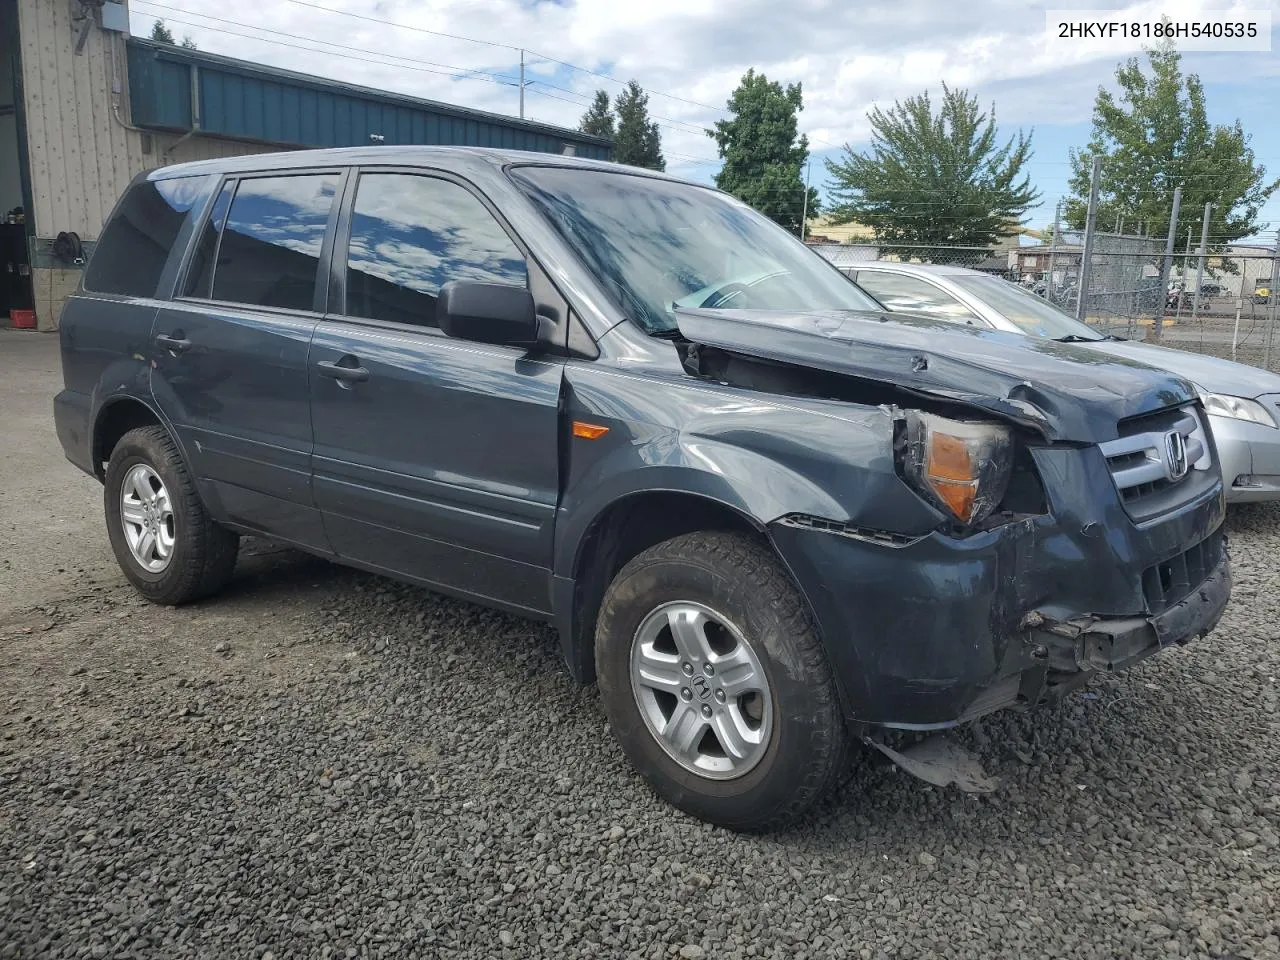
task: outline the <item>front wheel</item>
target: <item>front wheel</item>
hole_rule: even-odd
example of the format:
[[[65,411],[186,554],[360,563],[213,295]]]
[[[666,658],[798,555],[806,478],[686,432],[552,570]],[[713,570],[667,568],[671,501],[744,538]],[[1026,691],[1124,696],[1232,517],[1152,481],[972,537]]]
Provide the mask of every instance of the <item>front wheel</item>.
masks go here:
[[[606,592],[596,630],[596,666],[603,702],[612,728],[626,754],[659,795],[694,816],[730,828],[746,830],[774,828],[796,818],[831,788],[848,762],[848,740],[827,659],[807,606],[778,560],[766,547],[742,535],[706,532],[680,536],[642,552],[622,569]]]
[[[153,602],[174,605],[198,599],[219,590],[231,577],[237,554],[238,536],[217,525],[208,514],[174,442],[162,426],[135,428],[124,435],[112,451],[105,475],[104,504],[110,542],[120,568],[139,593]]]

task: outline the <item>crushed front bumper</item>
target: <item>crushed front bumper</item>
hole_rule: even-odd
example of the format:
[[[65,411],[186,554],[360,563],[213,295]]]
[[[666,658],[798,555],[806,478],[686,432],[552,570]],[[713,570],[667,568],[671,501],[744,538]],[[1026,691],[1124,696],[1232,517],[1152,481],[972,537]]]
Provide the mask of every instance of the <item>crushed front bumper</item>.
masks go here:
[[[1113,672],[1126,669],[1167,646],[1181,645],[1204,636],[1218,624],[1230,597],[1231,580],[1228,562],[1224,554],[1209,576],[1185,597],[1160,614],[1146,617],[1114,618],[1082,617],[1064,621],[1047,621],[1032,612],[1025,621],[1031,641],[1037,646],[1034,652],[1049,671],[1064,674],[1079,672]]]
[[[1224,508],[1220,485],[1154,523],[1132,524],[1115,501],[1089,495],[1089,485],[1080,484],[1075,505],[1063,505],[1059,515],[1029,517],[960,539],[936,532],[919,538],[878,539],[870,532],[786,518],[770,525],[770,536],[814,611],[850,723],[904,730],[943,730],[1005,707],[1032,704],[1080,685],[1100,670],[1120,670],[1164,648],[1201,637],[1218,623],[1230,594],[1230,579],[1223,528]]]

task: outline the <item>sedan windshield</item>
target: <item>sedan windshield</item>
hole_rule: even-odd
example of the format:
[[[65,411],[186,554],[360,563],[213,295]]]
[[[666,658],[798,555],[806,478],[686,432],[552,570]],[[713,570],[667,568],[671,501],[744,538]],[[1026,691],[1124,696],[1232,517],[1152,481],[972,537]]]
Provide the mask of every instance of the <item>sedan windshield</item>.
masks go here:
[[[1025,334],[1051,339],[1082,340],[1092,341],[1103,340],[1104,336],[1043,299],[1015,284],[994,276],[965,274],[947,278],[965,291],[1011,321]]]
[[[881,310],[880,306],[834,268],[777,225],[736,200],[707,188],[621,172],[526,166],[511,175],[632,320],[652,334],[676,331],[675,309],[691,307],[795,311],[828,310]]]

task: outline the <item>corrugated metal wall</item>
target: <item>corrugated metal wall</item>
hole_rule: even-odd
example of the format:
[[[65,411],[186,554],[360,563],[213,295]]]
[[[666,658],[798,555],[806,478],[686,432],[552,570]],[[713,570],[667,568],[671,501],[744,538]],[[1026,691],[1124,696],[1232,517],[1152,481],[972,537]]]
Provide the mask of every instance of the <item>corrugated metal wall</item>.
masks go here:
[[[113,89],[128,90],[124,38],[92,28],[82,52],[76,55],[71,3],[66,0],[18,0],[25,111],[36,236],[49,239],[61,231],[74,231],[87,241],[95,239],[121,191],[138,172],[165,164],[271,150],[265,145],[210,138],[190,138],[171,150],[180,135],[132,131],[121,121],[128,121],[128,96],[121,95],[118,118],[113,107]]]
[[[62,303],[78,283],[80,269],[50,261],[48,242],[61,231],[73,231],[91,246],[120,193],[139,171],[169,163],[266,151],[271,146],[195,136],[179,143],[180,134],[142,132],[128,128],[128,96],[122,92],[118,118],[113,107],[113,89],[128,90],[125,40],[92,26],[81,53],[75,53],[76,32],[70,0],[18,0],[20,53],[30,181],[35,239],[31,253],[33,294],[40,329],[55,329]]]
[[[578,156],[609,159],[610,145],[573,131],[380,91],[366,89],[134,38],[128,44],[131,101],[134,121],[140,125],[171,130],[191,130],[193,114],[192,79],[194,75],[200,128],[210,134],[309,147],[338,147],[384,143],[388,145],[432,144],[492,147],[558,153],[572,143]]]

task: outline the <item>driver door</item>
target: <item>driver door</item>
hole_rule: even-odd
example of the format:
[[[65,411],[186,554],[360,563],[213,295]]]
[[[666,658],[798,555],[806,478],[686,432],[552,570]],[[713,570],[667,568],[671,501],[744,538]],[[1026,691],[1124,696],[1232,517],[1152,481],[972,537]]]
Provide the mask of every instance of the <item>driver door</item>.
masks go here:
[[[564,360],[521,350],[448,338],[435,326],[435,301],[441,285],[455,279],[527,285],[526,257],[485,202],[461,181],[424,172],[370,171],[360,173],[339,230],[330,303],[338,307],[319,322],[310,351],[310,383],[314,437],[314,492],[327,534],[337,554],[367,568],[399,574],[459,595],[480,598],[523,612],[549,613],[554,513],[558,496],[558,406]]]

